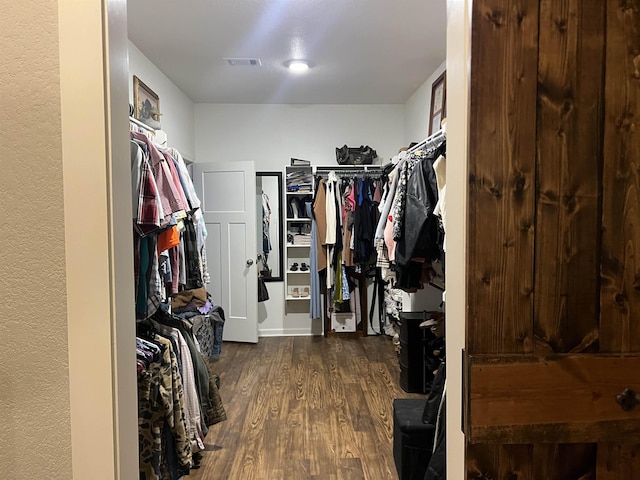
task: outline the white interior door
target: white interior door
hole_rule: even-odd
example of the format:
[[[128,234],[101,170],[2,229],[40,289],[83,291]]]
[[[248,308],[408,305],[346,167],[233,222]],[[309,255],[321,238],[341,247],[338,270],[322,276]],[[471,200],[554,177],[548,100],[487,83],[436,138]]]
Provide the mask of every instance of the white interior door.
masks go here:
[[[193,163],[194,185],[202,203],[201,207],[208,233],[206,244],[208,267],[212,283],[207,285],[208,292],[212,295],[214,303],[222,305],[226,318],[223,340],[230,341],[258,343],[257,304],[257,273],[255,261],[257,249],[256,240],[255,167],[253,162],[222,162],[218,163]]]

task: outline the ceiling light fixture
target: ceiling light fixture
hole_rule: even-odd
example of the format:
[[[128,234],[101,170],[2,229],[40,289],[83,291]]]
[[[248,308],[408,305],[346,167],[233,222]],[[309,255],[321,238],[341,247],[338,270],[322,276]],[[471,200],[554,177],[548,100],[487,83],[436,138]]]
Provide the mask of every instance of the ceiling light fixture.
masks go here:
[[[292,60],[288,62],[287,61],[286,65],[288,69],[292,72],[297,73],[302,73],[308,70],[309,68],[309,63],[303,60]]]

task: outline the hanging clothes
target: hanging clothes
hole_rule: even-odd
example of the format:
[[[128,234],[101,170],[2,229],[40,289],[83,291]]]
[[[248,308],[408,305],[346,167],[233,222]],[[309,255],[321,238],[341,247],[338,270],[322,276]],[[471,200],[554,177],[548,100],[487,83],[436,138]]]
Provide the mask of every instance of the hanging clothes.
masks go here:
[[[446,158],[442,155],[440,155],[433,165],[436,175],[438,194],[438,203],[437,203],[433,213],[441,219],[443,235],[443,251],[445,250],[446,242]]]
[[[317,184],[317,187],[315,191],[315,197],[313,207],[314,218],[316,221],[316,238],[318,258],[317,269],[319,272],[327,268],[328,263],[326,245],[327,226],[326,201],[326,183],[325,179],[320,179]]]
[[[313,213],[312,202],[308,202],[305,204],[307,216],[312,219],[311,224],[311,237],[309,274],[310,276],[310,294],[311,298],[310,303],[310,311],[309,315],[311,319],[316,319],[321,318],[322,314],[321,299],[320,280],[318,272],[318,253],[317,222]]]
[[[179,478],[188,474],[192,465],[192,452],[184,412],[184,399],[182,383],[175,351],[170,341],[153,333],[150,338],[139,343],[137,357],[141,362],[137,364],[142,367],[138,372],[139,464],[140,478],[154,480]],[[158,346],[158,353],[150,357],[144,353],[145,345],[149,348],[149,343]],[[172,448],[167,448],[165,432],[170,432],[173,440]]]
[[[338,200],[338,179],[334,171],[329,173],[326,183],[326,196],[325,201],[326,223],[326,234],[324,243],[327,249],[327,259],[329,268],[327,269],[326,282],[327,288],[331,288],[334,282],[336,265],[334,259],[337,236],[337,220],[338,212],[337,208]]]
[[[377,187],[370,178],[362,178],[357,180],[356,185],[356,196],[357,206],[354,217],[354,259],[356,263],[368,263],[374,248],[374,241],[375,229],[377,225],[377,205],[374,201],[374,193]]]
[[[394,213],[393,235],[396,242],[394,256],[397,286],[408,292],[413,292],[424,287],[433,276],[431,262],[443,257],[443,234],[439,217],[433,214],[439,198],[436,175],[433,165],[436,159],[446,152],[446,143],[443,139],[441,144],[428,150],[420,149],[410,153],[409,157],[403,166],[398,186],[399,193]],[[406,177],[408,171],[410,176]]]
[[[354,184],[353,179],[343,179],[342,186],[342,202],[343,206],[342,210],[343,236],[343,252],[342,259],[345,266],[350,267],[354,266],[355,264],[353,256],[352,239],[354,222],[355,208],[356,210]]]
[[[271,252],[272,248],[270,238],[271,210],[268,196],[262,191],[262,250],[265,255],[267,255]]]
[[[132,192],[133,196],[132,210],[134,229],[136,311],[138,318],[147,318],[163,305],[167,308],[169,297],[184,289],[199,288],[209,281],[205,250],[206,229],[200,209],[200,203],[181,155],[174,149],[158,149],[146,135],[131,131]]]

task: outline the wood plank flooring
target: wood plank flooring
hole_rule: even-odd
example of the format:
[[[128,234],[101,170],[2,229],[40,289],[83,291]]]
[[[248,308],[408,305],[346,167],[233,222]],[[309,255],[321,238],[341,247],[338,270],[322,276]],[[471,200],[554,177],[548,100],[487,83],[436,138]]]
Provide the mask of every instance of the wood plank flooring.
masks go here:
[[[350,339],[315,337],[277,337],[260,339],[258,345],[226,343],[215,369],[221,378],[221,393],[229,420],[211,428],[205,441],[206,447],[200,469],[192,471],[189,480],[302,480],[306,479],[341,480],[397,480],[392,451],[392,402],[394,398],[420,397],[400,390],[398,360],[389,337],[371,337]]]

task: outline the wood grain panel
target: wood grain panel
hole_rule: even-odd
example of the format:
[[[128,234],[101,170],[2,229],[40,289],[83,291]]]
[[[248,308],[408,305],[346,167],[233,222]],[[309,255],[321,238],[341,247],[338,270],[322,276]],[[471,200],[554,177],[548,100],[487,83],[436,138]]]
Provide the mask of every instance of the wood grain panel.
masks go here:
[[[628,357],[593,355],[563,355],[544,357],[520,356],[489,357],[485,356],[469,357],[470,383],[468,440],[472,442],[488,442],[523,443],[571,441],[585,442],[617,438],[621,430],[640,429],[640,409],[625,413],[614,399],[627,387],[640,391],[640,356]]]
[[[540,4],[537,141],[537,166],[534,321],[535,351],[543,353],[597,351],[598,325],[600,198],[602,135],[604,36],[604,3],[600,1],[583,2],[579,0],[542,0]]]
[[[596,444],[564,444],[558,445],[540,444],[536,444],[533,448],[532,462],[533,466],[533,479],[556,480],[574,479],[583,480],[596,480]]]
[[[640,352],[640,266],[640,163],[640,54],[640,4],[637,0],[607,1],[606,84],[606,109],[604,132],[604,146],[602,266],[601,311],[601,352]]]
[[[640,177],[640,138],[638,134],[640,109],[640,4],[637,0],[607,2],[605,97],[606,107],[604,126],[604,151],[602,230],[600,352],[640,352],[640,255],[637,251],[640,247]],[[637,431],[621,432],[618,438],[610,439],[616,443],[598,443],[597,480],[620,480],[637,477],[640,470],[640,436]]]
[[[513,479],[522,480],[539,480],[533,474],[533,468],[531,463],[533,446],[529,445],[506,445],[468,444],[466,449],[467,463],[467,480],[509,480]]]
[[[599,443],[597,453],[598,464],[597,467],[597,480],[625,480],[638,478],[640,470],[640,445],[634,445],[614,443]]]
[[[538,33],[538,0],[479,0],[473,2],[470,110],[469,169],[468,250],[467,278],[469,308],[466,340],[469,353],[497,352],[504,353],[532,352],[533,325],[532,308],[534,246],[534,178],[536,123],[536,92]]]
[[[530,445],[490,445],[481,444],[467,446],[467,456],[471,459],[468,464],[467,479],[472,480],[486,479],[497,480],[596,480],[596,467],[595,463],[596,453],[594,444],[577,444],[555,445],[544,444]]]

